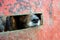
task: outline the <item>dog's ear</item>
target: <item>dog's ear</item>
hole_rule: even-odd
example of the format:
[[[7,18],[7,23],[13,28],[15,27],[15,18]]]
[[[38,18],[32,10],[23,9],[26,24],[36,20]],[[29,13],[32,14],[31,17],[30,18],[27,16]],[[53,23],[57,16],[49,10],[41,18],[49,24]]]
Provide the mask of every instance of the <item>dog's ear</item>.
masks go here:
[[[16,22],[14,17],[12,15],[11,18],[11,25],[12,29],[16,29]]]
[[[15,24],[15,19],[12,15],[11,20],[12,24]]]

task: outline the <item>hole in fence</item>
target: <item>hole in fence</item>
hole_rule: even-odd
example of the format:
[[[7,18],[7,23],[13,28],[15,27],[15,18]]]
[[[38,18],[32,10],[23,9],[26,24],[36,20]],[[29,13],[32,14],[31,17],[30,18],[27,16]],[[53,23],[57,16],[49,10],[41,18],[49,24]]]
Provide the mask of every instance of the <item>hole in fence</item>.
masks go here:
[[[21,15],[9,16],[5,17],[5,21],[2,21],[0,24],[1,25],[0,27],[1,33],[3,31],[7,32],[5,31],[11,31],[16,30],[25,29],[29,28],[38,27],[42,25],[43,25],[43,20],[42,13],[36,13],[38,14],[29,15],[31,14],[25,15]],[[2,28],[2,24],[3,22],[3,26]],[[3,17],[2,18],[3,20]]]

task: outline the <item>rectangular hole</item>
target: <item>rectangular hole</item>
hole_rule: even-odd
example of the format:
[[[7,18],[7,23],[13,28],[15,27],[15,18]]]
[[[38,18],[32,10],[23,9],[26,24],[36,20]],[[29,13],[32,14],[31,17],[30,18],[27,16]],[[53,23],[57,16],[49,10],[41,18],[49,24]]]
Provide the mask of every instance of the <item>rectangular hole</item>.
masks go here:
[[[33,15],[31,16],[29,13],[28,15],[15,15],[15,16],[7,16],[5,22],[3,22],[4,25],[3,25],[4,26],[4,30],[6,32],[6,31],[21,30],[21,29],[33,28],[33,27],[36,27],[39,26],[40,27],[41,25],[43,25],[43,17],[42,17],[42,13],[36,13],[36,14],[34,14],[35,16],[33,17]],[[38,20],[39,20],[40,24],[38,25]],[[29,24],[31,22],[31,24]],[[2,31],[3,29],[1,30]],[[3,17],[2,18],[3,19]],[[37,20],[37,19],[39,19]],[[36,18],[35,17],[36,17]],[[34,19],[34,20],[33,19]],[[0,29],[1,29],[1,28]]]

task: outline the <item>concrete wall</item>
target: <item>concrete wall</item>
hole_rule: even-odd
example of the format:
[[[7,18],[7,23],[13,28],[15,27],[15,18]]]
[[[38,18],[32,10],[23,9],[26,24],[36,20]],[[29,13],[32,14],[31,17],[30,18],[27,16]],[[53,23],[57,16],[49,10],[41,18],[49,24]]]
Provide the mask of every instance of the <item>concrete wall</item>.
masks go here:
[[[27,12],[30,13],[30,11],[32,9],[33,12],[42,12],[43,13],[43,26],[37,28],[29,28],[29,29],[25,29],[25,30],[18,30],[18,31],[14,31],[14,32],[3,32],[3,33],[0,33],[0,40],[60,40],[60,0],[30,0],[30,1],[26,0],[25,1],[22,0],[20,0],[20,3],[19,0],[16,1],[16,0],[0,0],[1,3],[0,3],[0,15],[6,15],[7,16],[7,15],[13,15],[13,14],[16,15],[16,14],[24,14],[24,13],[27,13]],[[19,9],[19,7],[23,6],[23,7],[27,7],[28,6],[28,11],[27,8],[23,8],[23,9],[21,9],[21,10],[17,11]],[[31,6],[31,9],[29,9],[30,6]],[[13,10],[11,11],[11,10]],[[26,2],[25,1],[26,1]],[[27,3],[27,4],[26,4]],[[39,4],[40,3],[40,4]],[[37,4],[37,5],[36,5]]]

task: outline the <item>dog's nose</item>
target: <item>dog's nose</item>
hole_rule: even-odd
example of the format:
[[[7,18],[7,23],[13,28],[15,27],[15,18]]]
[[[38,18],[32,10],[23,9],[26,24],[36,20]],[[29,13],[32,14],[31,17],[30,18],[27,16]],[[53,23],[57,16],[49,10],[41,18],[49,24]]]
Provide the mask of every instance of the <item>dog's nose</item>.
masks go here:
[[[38,23],[38,20],[40,19],[33,19],[32,22],[34,23]]]

